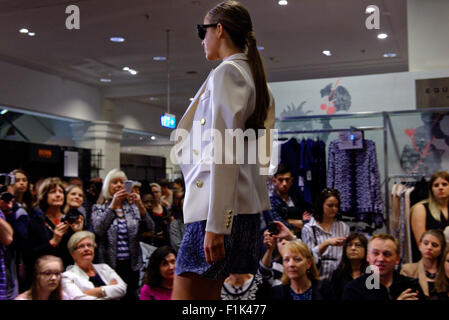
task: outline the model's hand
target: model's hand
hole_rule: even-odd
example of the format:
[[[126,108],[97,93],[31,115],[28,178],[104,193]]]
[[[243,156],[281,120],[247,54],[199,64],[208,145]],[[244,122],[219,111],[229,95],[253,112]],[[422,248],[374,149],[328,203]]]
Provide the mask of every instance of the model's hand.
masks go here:
[[[207,263],[212,264],[220,261],[224,259],[225,257],[224,239],[224,235],[217,234],[210,232],[206,232],[204,242],[204,250]]]

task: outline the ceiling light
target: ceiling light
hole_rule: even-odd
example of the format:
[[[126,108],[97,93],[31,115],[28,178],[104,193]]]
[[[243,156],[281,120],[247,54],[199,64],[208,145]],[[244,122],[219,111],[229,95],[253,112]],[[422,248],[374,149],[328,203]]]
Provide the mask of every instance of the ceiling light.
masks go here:
[[[131,69],[128,67],[123,67],[122,70],[124,71],[128,71]]]
[[[8,111],[9,110],[5,109],[1,111],[0,114],[1,115],[3,115],[7,113]]]
[[[289,3],[285,0],[280,0],[278,3],[279,5],[284,6],[288,4]]]
[[[106,78],[102,78],[101,77],[100,82],[105,82],[105,83],[113,81],[110,79]]]
[[[35,32],[28,32],[28,35],[32,37],[36,35]]]
[[[380,39],[384,39],[388,37],[388,35],[384,33],[379,33],[377,37]]]
[[[158,61],[165,61],[166,59],[166,57],[161,56],[160,56],[153,57],[153,60]]]
[[[110,40],[112,42],[120,43],[125,41],[126,40],[122,37],[111,37]]]
[[[387,53],[383,54],[383,57],[386,58],[392,58],[397,56],[397,54],[395,53]]]
[[[264,47],[263,46],[259,46],[256,48],[260,51],[264,50]]]
[[[29,30],[25,28],[23,28],[19,30],[19,32],[25,34],[29,32]]]
[[[150,97],[148,98],[152,101],[155,101],[159,99],[156,97]]]
[[[129,71],[132,75],[136,75],[138,72],[136,70],[130,69]]]
[[[156,140],[156,137],[155,136],[151,136],[151,140]]]
[[[325,50],[321,52],[323,53],[323,54],[327,56],[331,56],[332,54],[329,50]]]
[[[192,101],[195,99],[193,98],[188,99],[191,101]]]
[[[370,6],[367,7],[365,11],[365,13],[369,14],[375,12],[376,8],[375,10],[375,7],[374,7],[370,5]]]

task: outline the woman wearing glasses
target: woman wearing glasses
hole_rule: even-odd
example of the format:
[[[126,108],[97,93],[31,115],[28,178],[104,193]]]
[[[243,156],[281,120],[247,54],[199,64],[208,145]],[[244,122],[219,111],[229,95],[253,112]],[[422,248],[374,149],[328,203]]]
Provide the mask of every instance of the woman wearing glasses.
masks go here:
[[[15,300],[67,300],[68,298],[63,293],[61,283],[61,274],[64,270],[62,260],[58,257],[50,255],[44,255],[37,260],[34,267],[31,288],[15,298]]]
[[[248,145],[256,140],[258,129],[270,129],[274,123],[274,102],[268,88],[263,64],[258,51],[250,15],[242,5],[235,1],[227,1],[217,5],[206,14],[203,25],[198,25],[198,33],[203,45],[206,59],[211,61],[222,60],[221,64],[212,71],[198,92],[178,125],[175,135],[181,138],[175,146],[175,153],[185,179],[186,190],[183,209],[186,228],[178,254],[172,299],[220,299],[221,288],[224,280],[230,273],[256,273],[258,268],[257,245],[261,212],[270,208],[265,176],[261,175],[260,164],[255,161],[250,162],[246,155],[255,154],[256,150],[248,151]],[[243,151],[238,158],[230,145],[225,143],[225,136],[239,131],[245,131],[255,138],[245,138],[237,148],[243,145]]]
[[[75,261],[74,265],[68,267],[62,276],[63,289],[65,294],[72,300],[114,300],[122,298],[126,293],[127,285],[113,269],[106,264],[93,264],[94,254],[96,245],[95,240],[95,236],[92,232],[86,231],[78,231],[70,239],[67,246],[70,253]]]
[[[303,227],[301,236],[303,240],[312,251],[319,270],[319,275],[322,280],[330,278],[333,272],[339,266],[343,252],[343,246],[350,231],[349,226],[343,222],[338,220],[338,216],[340,199],[338,190],[332,189],[324,189],[318,197],[313,216],[309,223]]]

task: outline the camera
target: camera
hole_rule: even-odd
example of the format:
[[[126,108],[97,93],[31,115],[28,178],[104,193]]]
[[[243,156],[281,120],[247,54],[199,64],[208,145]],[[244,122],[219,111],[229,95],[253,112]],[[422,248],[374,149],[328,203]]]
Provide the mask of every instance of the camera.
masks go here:
[[[279,234],[279,231],[276,224],[273,222],[269,222],[268,225],[268,230],[270,234],[270,236],[271,236]]]
[[[65,222],[66,220],[69,224],[73,224],[78,218],[81,214],[80,211],[76,208],[70,208],[68,212],[61,220],[61,222]]]
[[[0,173],[0,185],[6,185],[6,186],[15,184],[15,175],[7,173]]]

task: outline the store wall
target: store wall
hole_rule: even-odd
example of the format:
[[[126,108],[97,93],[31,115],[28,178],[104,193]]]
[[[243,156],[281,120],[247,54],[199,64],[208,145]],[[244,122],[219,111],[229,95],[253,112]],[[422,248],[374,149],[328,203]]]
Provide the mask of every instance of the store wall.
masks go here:
[[[270,83],[276,105],[276,117],[298,116],[305,115],[318,115],[363,112],[408,110],[416,108],[415,80],[432,78],[449,77],[449,67],[448,69],[414,72],[406,72],[359,76],[348,77],[279,82]]]

